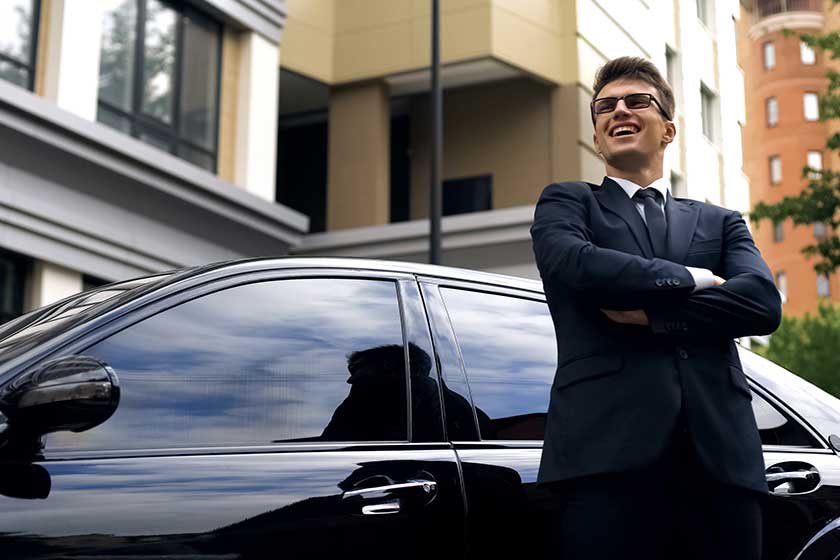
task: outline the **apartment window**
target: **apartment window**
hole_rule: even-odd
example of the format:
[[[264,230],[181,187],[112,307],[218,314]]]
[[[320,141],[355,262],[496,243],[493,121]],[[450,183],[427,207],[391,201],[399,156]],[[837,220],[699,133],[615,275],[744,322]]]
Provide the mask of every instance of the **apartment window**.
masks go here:
[[[709,5],[708,0],[695,0],[696,4],[697,17],[706,27],[710,27],[710,19]]]
[[[808,121],[815,121],[819,119],[819,105],[817,93],[811,92],[805,93],[803,98],[805,119]]]
[[[784,228],[782,222],[774,224],[774,229],[773,238],[774,242],[780,242],[784,240]]]
[[[492,175],[481,176],[447,180],[443,182],[443,216],[482,211],[492,209]]]
[[[711,141],[715,141],[716,127],[715,128],[716,102],[716,96],[707,88],[701,84],[701,107],[702,129],[704,135]]]
[[[102,40],[97,120],[211,171],[216,170],[218,117],[222,32],[220,24],[185,5],[171,5],[160,0],[108,0]]]
[[[26,278],[32,262],[27,258],[21,255],[6,251],[0,249],[0,323],[4,323],[23,314],[24,310],[24,295]]]
[[[8,81],[26,89],[33,90],[34,86],[36,54],[40,0],[5,0],[0,3],[0,79]]]
[[[778,103],[776,97],[771,97],[766,100],[766,108],[767,126],[772,127],[776,126],[779,122],[779,118]]]
[[[806,158],[806,165],[810,168],[816,170],[822,170],[822,152],[814,150],[808,150]],[[819,173],[815,172],[811,172],[808,174],[808,178],[813,180],[819,178]]]
[[[780,271],[775,274],[776,282],[776,286],[778,290],[786,300],[788,293],[788,286],[786,273],[784,271]]]
[[[770,182],[775,185],[781,183],[782,179],[782,169],[781,158],[776,155],[769,157],[769,162]]]
[[[813,234],[816,239],[821,239],[825,238],[827,234],[827,230],[825,222],[815,222],[813,228]]]
[[[671,193],[674,197],[681,198],[688,198],[687,189],[685,181],[680,174],[676,173],[672,171],[670,174],[670,185]]]
[[[804,42],[800,42],[800,54],[802,63],[808,65],[814,65],[816,62],[816,54],[813,48],[812,48]]]
[[[817,295],[820,297],[830,297],[830,286],[828,276],[824,274],[818,274],[816,279]]]
[[[767,70],[774,68],[776,64],[775,55],[775,48],[773,42],[765,42],[763,45],[763,59],[764,69]]]

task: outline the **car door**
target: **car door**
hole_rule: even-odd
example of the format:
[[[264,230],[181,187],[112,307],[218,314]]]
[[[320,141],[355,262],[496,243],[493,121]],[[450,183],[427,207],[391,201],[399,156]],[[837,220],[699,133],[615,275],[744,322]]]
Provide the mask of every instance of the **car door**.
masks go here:
[[[545,488],[536,485],[548,401],[556,363],[554,329],[546,304],[539,293],[427,278],[422,281],[422,292],[429,312],[435,346],[440,362],[447,432],[461,462],[468,507],[468,539],[471,557],[542,557],[542,543],[549,527],[553,498]]]
[[[840,553],[840,500],[840,458],[820,433],[808,422],[807,418],[838,417],[837,402],[827,404],[836,408],[832,412],[820,408],[826,396],[817,394],[820,390],[769,361],[743,351],[741,356],[745,374],[751,379],[752,404],[762,442],[770,495],[764,508],[764,557],[768,560],[781,560],[795,557],[799,560],[835,559]]]
[[[108,326],[67,348],[63,353],[90,356],[110,366],[119,378],[121,397],[116,413],[104,423],[86,432],[48,434],[41,457],[33,462],[7,456],[0,464],[0,547],[4,558],[35,558],[107,556],[221,558],[391,557],[396,549],[407,558],[429,557],[444,543],[457,555],[463,547],[464,505],[455,453],[442,439],[439,394],[427,390],[437,374],[416,281],[406,275],[313,270],[256,273],[196,287]]]

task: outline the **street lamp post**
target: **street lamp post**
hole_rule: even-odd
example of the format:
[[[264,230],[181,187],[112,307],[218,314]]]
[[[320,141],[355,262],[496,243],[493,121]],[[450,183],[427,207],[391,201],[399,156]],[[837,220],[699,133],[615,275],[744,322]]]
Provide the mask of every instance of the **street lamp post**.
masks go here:
[[[431,71],[432,121],[430,207],[430,244],[429,263],[434,264],[441,264],[441,230],[442,196],[441,174],[442,160],[442,132],[443,128],[442,107],[442,91],[440,81],[440,41],[439,37],[440,25],[440,11],[439,0],[432,0],[432,32],[431,36],[432,50]]]

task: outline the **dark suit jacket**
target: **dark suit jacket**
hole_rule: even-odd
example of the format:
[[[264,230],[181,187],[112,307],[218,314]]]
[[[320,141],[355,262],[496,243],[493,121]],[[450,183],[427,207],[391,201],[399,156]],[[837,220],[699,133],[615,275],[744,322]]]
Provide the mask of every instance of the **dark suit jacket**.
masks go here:
[[[766,493],[760,440],[750,402],[751,396],[732,338],[771,333],[782,319],[780,297],[769,271],[739,213],[705,203],[668,197],[666,206],[667,258],[655,258],[645,224],[633,202],[616,182],[606,178],[601,186],[580,182],[556,183],[545,188],[539,200],[531,232],[535,254],[556,332],[558,363],[550,401],[539,479],[542,483],[595,474],[624,471],[649,465],[662,454],[674,431],[681,412],[702,464],[719,481]],[[651,327],[620,325],[605,318],[601,309],[646,309]],[[683,265],[707,268],[726,280],[724,285],[693,292],[694,280]]]

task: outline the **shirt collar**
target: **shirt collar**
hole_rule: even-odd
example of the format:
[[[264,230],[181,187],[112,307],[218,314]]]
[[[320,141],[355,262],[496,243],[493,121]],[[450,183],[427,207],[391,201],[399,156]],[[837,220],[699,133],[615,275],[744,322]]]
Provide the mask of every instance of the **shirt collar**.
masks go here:
[[[608,176],[606,176],[616,182],[628,196],[632,199],[636,192],[643,187],[623,178]],[[663,177],[656,180],[646,187],[649,188],[654,188],[661,193],[663,202],[667,200],[667,194],[669,190],[669,183]]]

